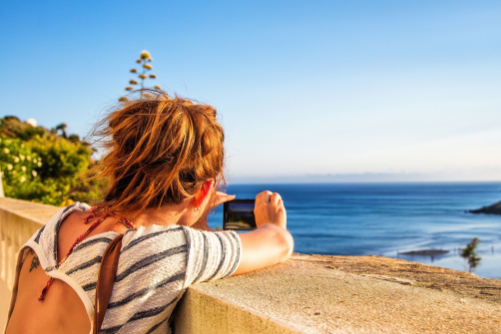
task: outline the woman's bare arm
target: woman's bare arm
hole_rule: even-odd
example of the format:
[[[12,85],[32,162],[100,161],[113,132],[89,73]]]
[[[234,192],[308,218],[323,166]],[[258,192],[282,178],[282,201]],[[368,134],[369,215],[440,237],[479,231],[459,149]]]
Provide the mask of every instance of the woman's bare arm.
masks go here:
[[[286,228],[286,211],[282,200],[279,194],[266,191],[257,195],[254,212],[256,220],[257,229],[251,232],[239,235],[242,245],[242,256],[240,264],[234,275],[242,274],[286,261],[291,256],[294,245],[293,238]]]

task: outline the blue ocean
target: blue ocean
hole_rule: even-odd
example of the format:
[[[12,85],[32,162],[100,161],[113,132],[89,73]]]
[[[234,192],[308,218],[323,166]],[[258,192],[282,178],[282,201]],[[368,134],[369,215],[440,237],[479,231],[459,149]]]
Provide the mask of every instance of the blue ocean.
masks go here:
[[[482,277],[501,278],[501,216],[466,213],[466,210],[475,209],[501,201],[501,183],[373,183],[369,184],[262,184],[228,185],[227,192],[241,199],[253,198],[264,189],[280,193],[286,206],[288,217],[288,227],[294,237],[295,243],[295,252],[334,255],[378,255],[392,257],[460,270],[466,270],[464,259],[460,257],[460,249],[465,247],[474,237],[481,239],[477,252],[482,258],[480,265],[472,272]],[[447,250],[447,254],[436,256],[406,256],[399,253],[433,248]],[[209,225],[214,228],[222,225],[222,208],[218,208],[209,218]]]

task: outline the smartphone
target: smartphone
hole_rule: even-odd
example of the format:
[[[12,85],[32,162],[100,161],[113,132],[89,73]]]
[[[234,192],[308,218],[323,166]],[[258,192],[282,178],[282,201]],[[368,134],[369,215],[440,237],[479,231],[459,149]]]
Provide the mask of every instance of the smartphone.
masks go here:
[[[256,225],[254,213],[255,201],[254,199],[237,199],[224,203],[223,224],[223,230],[251,230],[256,229]]]

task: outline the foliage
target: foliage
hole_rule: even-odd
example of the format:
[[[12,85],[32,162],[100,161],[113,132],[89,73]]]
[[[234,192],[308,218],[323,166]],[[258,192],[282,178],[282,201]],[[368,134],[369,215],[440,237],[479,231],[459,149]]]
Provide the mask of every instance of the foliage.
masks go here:
[[[14,138],[18,138],[22,140],[28,140],[32,138],[37,135],[41,136],[45,133],[45,129],[41,127],[36,127],[23,123],[15,116],[6,116],[0,120],[0,136],[4,136]]]
[[[84,182],[78,178],[88,170],[90,165],[94,163],[91,158],[93,152],[89,144],[84,141],[80,141],[77,135],[70,135],[69,139],[66,139],[66,125],[57,127],[62,131],[63,137],[41,127],[30,125],[22,122],[16,117],[11,116],[0,119],[0,166],[4,187],[5,196],[15,198],[55,205],[64,205],[74,200],[84,201],[88,202],[98,199],[104,184],[102,180],[93,182]]]
[[[463,257],[468,264],[468,270],[470,273],[474,269],[480,264],[481,259],[482,258],[477,255],[476,250],[477,247],[480,241],[477,237],[473,238],[471,242],[462,250],[461,257]]]
[[[145,89],[145,81],[149,79],[156,79],[157,77],[154,73],[149,73],[153,68],[151,64],[152,60],[150,53],[147,51],[142,51],[139,58],[135,62],[141,66],[139,71],[135,68],[131,68],[130,73],[134,74],[140,81],[140,97],[150,97],[151,94],[142,91]],[[134,86],[138,85],[138,81],[132,78],[129,82],[129,86],[125,87],[125,91],[130,91],[134,90]],[[123,96],[119,98],[119,102],[126,102],[129,100]],[[160,90],[162,88],[158,85],[154,85],[154,89]]]
[[[56,133],[59,130],[61,130],[62,134],[61,134],[63,138],[67,138],[66,130],[67,126],[65,123],[62,123],[60,124],[55,127]]]

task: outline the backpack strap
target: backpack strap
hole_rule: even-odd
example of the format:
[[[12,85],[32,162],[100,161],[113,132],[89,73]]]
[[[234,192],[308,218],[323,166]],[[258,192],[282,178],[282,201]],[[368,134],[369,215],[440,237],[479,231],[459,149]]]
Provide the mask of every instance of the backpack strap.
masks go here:
[[[122,243],[123,233],[112,240],[112,242],[106,248],[101,261],[96,288],[93,334],[98,334],[102,326],[113,288],[116,276]]]

